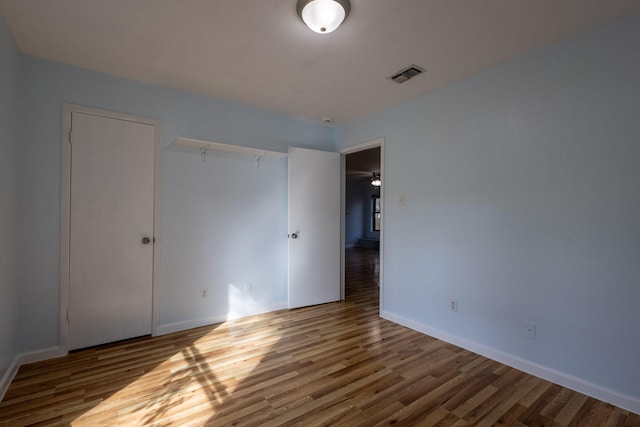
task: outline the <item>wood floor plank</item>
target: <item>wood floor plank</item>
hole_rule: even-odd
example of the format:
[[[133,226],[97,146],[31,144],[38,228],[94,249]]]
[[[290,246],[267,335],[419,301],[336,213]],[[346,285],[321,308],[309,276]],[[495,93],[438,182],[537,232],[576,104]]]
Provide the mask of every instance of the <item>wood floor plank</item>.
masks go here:
[[[380,318],[378,314],[378,260],[376,251],[351,249],[346,252],[346,300],[312,307],[268,313],[158,337],[144,337],[73,352],[67,356],[22,366],[0,405],[0,425],[9,427],[30,425],[55,426],[228,426],[359,426],[388,425],[417,426],[470,426],[493,425],[518,426],[640,426],[640,416],[537,378],[468,351]]]
[[[554,422],[560,425],[570,425],[570,424],[582,406],[587,400],[587,396],[578,393],[574,393],[554,419]]]

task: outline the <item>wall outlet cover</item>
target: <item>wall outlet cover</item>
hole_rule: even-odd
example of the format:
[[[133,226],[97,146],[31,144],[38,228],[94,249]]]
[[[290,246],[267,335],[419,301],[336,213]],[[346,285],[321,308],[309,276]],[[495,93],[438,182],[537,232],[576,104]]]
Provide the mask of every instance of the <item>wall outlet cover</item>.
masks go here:
[[[525,337],[531,339],[535,340],[536,338],[536,324],[532,323],[525,322],[524,325],[524,333]]]

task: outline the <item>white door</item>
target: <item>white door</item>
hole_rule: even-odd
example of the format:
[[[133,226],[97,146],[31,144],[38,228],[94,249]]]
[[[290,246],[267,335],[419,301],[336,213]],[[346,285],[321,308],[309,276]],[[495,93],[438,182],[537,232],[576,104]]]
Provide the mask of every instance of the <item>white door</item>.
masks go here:
[[[155,130],[153,125],[83,113],[73,112],[72,116],[69,281],[69,350],[150,334],[152,330],[152,294],[154,195],[154,152]]]
[[[292,148],[289,152],[288,160],[289,174],[288,178],[289,188],[289,308],[300,307],[335,301],[340,299],[340,167],[340,154],[297,148]]]

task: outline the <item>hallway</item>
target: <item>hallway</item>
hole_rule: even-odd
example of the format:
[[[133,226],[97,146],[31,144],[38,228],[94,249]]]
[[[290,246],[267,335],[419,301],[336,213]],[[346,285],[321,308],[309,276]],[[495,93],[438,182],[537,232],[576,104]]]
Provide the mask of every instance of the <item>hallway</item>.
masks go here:
[[[374,292],[377,296],[378,292],[380,267],[379,258],[379,251],[374,249],[353,248],[345,248],[345,294],[347,299],[356,294],[364,292]]]

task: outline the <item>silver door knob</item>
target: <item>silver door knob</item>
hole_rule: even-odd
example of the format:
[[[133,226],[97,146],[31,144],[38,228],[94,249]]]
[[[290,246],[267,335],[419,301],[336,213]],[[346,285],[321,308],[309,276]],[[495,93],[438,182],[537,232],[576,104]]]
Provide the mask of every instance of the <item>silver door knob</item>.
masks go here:
[[[142,240],[142,244],[146,245],[150,243],[151,241],[152,240],[148,237],[143,237]]]

